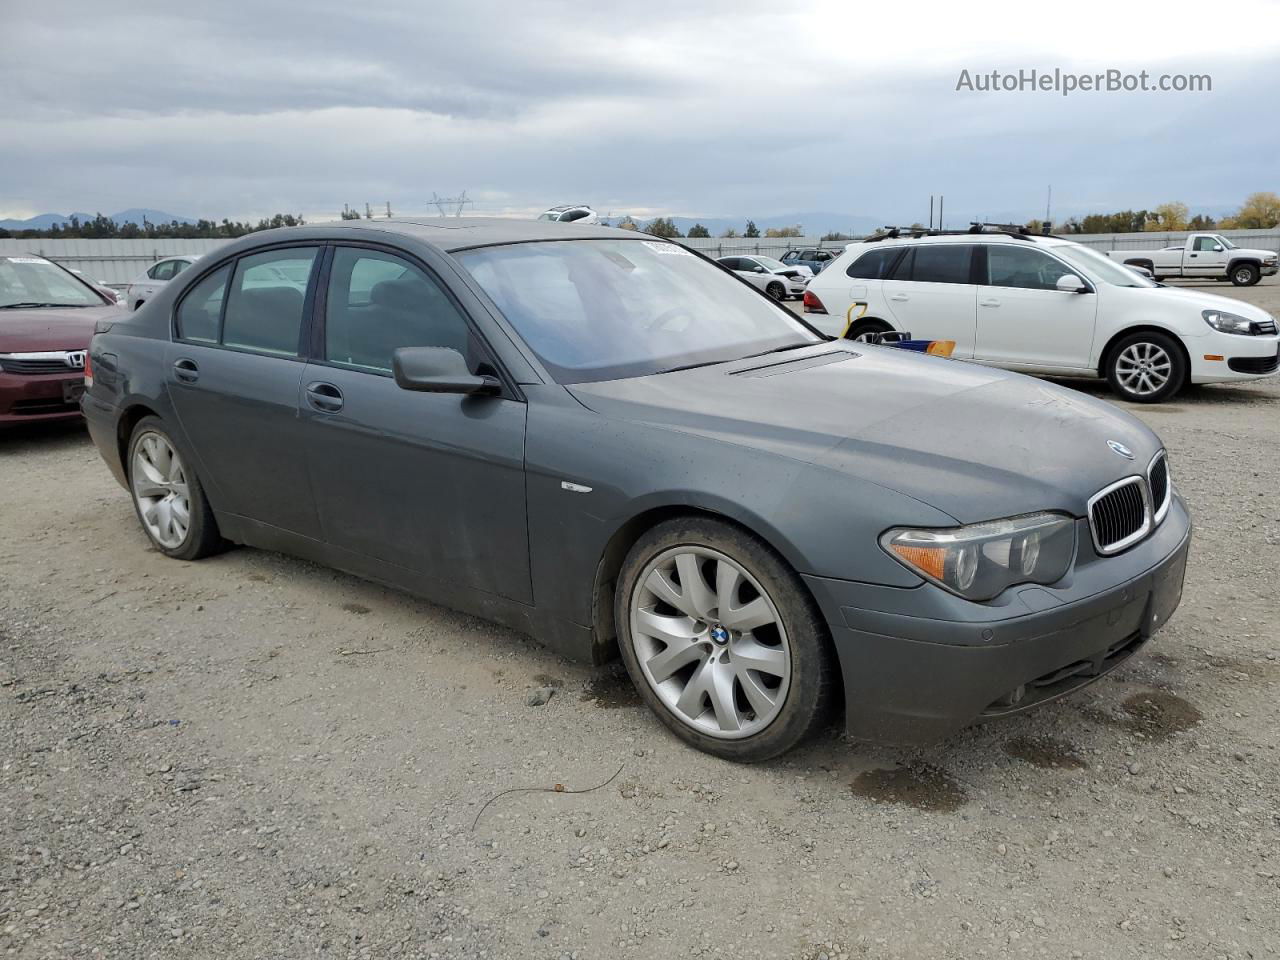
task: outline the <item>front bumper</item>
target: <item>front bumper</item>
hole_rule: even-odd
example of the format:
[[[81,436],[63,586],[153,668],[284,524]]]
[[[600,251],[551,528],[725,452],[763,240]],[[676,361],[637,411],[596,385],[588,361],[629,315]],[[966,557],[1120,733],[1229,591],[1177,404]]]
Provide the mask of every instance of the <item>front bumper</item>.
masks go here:
[[[1194,383],[1219,383],[1244,381],[1275,374],[1280,367],[1280,338],[1274,335],[1258,337],[1234,336],[1223,334],[1213,334],[1205,338],[1198,338],[1198,342],[1187,341],[1191,356],[1190,380]]]
[[[1180,601],[1191,534],[1189,516],[1176,496],[1167,517],[1150,537],[1125,553],[1107,559],[1091,558],[1091,572],[1066,589],[1013,588],[1014,601],[991,611],[991,620],[973,616],[984,605],[961,602],[967,615],[951,620],[913,615],[912,595],[923,590],[946,593],[930,585],[907,590],[806,577],[829,623],[843,675],[848,733],[857,738],[895,744],[933,743],[976,721],[1018,713],[1078,690],[1114,669],[1140,649],[1170,617]]]
[[[80,417],[79,399],[84,387],[83,374],[72,375],[57,373],[32,375],[0,373],[0,426],[42,421],[76,420]]]
[[[1271,264],[1265,264],[1261,266],[1260,270],[1261,276],[1268,276],[1275,275],[1280,268],[1280,264],[1273,263]]]

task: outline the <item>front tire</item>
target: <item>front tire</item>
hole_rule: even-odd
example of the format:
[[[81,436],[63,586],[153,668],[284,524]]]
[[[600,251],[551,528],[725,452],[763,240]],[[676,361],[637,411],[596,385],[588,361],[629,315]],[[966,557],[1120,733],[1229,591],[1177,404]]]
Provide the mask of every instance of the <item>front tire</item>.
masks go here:
[[[181,560],[195,560],[221,550],[225,545],[198,478],[159,417],[149,416],[141,419],[134,428],[128,447],[127,464],[130,490],[139,521],[152,544],[165,555]]]
[[[835,695],[836,667],[825,623],[795,574],[771,548],[750,534],[712,518],[690,517],[663,522],[642,536],[628,554],[621,569],[615,600],[615,618],[622,657],[632,681],[647,704],[677,737],[702,751],[736,762],[759,762],[785,753],[813,734],[827,718]]]
[[[1173,398],[1183,387],[1187,378],[1187,361],[1179,344],[1169,335],[1153,331],[1139,331],[1125,337],[1115,344],[1109,354],[1105,374],[1111,388],[1125,400],[1142,403],[1160,403]]]
[[[1252,264],[1242,264],[1231,268],[1230,278],[1234,286],[1251,286],[1259,282],[1261,276],[1259,268]]]
[[[766,290],[767,295],[776,301],[782,302],[786,297],[786,291],[784,285],[779,282],[772,282],[767,285]]]

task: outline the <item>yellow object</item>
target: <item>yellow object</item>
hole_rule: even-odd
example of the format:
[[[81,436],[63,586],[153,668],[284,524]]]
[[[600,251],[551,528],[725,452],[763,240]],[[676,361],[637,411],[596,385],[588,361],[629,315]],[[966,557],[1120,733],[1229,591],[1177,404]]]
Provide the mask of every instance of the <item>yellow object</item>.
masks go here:
[[[846,325],[840,336],[841,339],[845,338],[853,324],[856,320],[860,320],[866,313],[869,308],[869,303],[862,301],[856,301],[850,305],[846,313]],[[861,306],[862,309],[856,318],[852,316],[854,308]]]
[[[1204,355],[1204,359],[1208,361],[1224,361],[1224,356],[1220,355]]]
[[[930,343],[926,350],[927,354],[942,357],[951,357],[956,345],[955,341],[946,340],[934,341]]]
[[[926,547],[906,545],[893,543],[890,548],[909,564],[933,577],[941,581],[944,577],[947,547]]]

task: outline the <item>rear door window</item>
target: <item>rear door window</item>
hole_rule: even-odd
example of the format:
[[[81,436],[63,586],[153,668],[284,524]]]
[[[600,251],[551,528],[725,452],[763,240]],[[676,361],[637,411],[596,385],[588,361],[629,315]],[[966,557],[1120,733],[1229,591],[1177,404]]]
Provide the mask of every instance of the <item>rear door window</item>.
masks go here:
[[[227,302],[221,339],[224,345],[273,355],[294,357],[298,355],[309,279],[319,252],[318,246],[275,250],[243,257],[237,262]]]
[[[222,306],[232,265],[227,265],[201,280],[184,296],[177,313],[177,335],[181,339],[206,343],[217,343],[219,339],[219,326]]]
[[[965,244],[922,244],[915,247],[910,279],[915,282],[966,284],[970,282],[970,265],[972,246]]]

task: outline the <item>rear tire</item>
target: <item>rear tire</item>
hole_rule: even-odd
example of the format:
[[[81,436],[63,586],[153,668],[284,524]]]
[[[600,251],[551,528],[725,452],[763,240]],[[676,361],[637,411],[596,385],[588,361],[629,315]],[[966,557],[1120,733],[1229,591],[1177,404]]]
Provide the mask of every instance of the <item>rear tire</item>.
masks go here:
[[[1104,373],[1113,391],[1126,400],[1142,403],[1160,403],[1171,399],[1184,387],[1188,374],[1188,364],[1180,344],[1170,335],[1153,331],[1138,331],[1124,337],[1113,346],[1108,355]]]
[[[1252,264],[1242,264],[1231,268],[1230,277],[1233,285],[1240,286],[1251,286],[1259,282],[1261,276],[1259,268]]]
[[[160,417],[146,416],[135,425],[129,442],[126,463],[130,490],[138,519],[153,546],[167,556],[184,560],[196,560],[220,551],[226,546],[189,457],[178,447]]]
[[[746,763],[767,760],[796,747],[823,725],[836,698],[838,673],[825,622],[794,572],[768,545],[743,530],[712,518],[688,517],[665,521],[643,535],[629,552],[621,568],[615,599],[615,619],[622,658],[636,689],[666,727],[686,743],[723,759]]]
[[[868,334],[889,332],[893,329],[891,325],[881,320],[870,319],[859,321],[852,325],[845,335],[846,340],[865,341]]]

